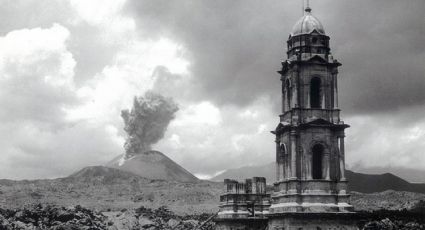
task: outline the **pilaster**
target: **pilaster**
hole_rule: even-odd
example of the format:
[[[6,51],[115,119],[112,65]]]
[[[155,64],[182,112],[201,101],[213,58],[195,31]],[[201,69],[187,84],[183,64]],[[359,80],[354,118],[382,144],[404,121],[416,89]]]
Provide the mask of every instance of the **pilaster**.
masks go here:
[[[296,138],[297,140],[297,135],[296,131],[291,131],[290,134],[290,139],[291,145],[290,143],[291,151],[291,178],[289,179],[296,179],[297,177],[297,143]]]
[[[280,171],[282,162],[281,161],[281,157],[280,144],[278,140],[275,140],[276,148],[276,169],[275,167],[276,171],[276,181],[280,181],[281,180],[281,176]]]
[[[342,181],[346,181],[345,174],[345,153],[344,140],[345,136],[343,133],[342,135],[338,137],[339,141],[339,155],[340,163],[339,161],[340,171],[340,180]]]
[[[325,173],[324,177],[326,180],[330,180],[330,153],[328,152],[327,151],[324,155],[325,164],[325,168],[324,173]]]

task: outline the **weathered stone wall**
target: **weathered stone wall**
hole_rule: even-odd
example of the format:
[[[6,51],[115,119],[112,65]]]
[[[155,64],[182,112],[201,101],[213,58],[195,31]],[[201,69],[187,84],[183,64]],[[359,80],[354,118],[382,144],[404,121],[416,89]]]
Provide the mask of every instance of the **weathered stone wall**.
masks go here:
[[[226,220],[216,220],[216,224],[215,229],[218,230],[259,230],[266,229],[268,225],[268,219],[228,219]]]
[[[225,185],[225,194],[220,196],[220,211],[217,218],[240,218],[257,217],[261,217],[268,213],[268,209],[270,205],[270,194],[266,194],[266,182],[265,178],[259,177],[255,177],[251,179],[246,179],[245,183],[233,180],[227,179],[224,181]]]
[[[326,230],[330,229],[335,230],[356,230],[360,229],[356,225],[356,218],[354,214],[343,215],[339,215],[333,214],[334,215],[318,214],[306,214],[302,215],[293,215],[279,216],[269,217],[269,222],[268,229],[271,230]]]

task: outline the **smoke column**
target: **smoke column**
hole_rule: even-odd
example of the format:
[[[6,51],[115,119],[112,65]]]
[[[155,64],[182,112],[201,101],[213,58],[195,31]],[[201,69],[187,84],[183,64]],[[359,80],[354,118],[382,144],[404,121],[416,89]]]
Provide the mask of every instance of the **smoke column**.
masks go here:
[[[124,145],[125,151],[125,158],[127,159],[137,154],[141,154],[147,151],[151,150],[151,146],[163,138],[166,130],[171,120],[175,119],[175,114],[178,110],[177,104],[170,98],[163,97],[162,95],[149,91],[142,97],[135,97],[131,111],[127,110],[122,110],[121,115],[124,121],[125,126],[124,129],[127,134],[127,138]]]

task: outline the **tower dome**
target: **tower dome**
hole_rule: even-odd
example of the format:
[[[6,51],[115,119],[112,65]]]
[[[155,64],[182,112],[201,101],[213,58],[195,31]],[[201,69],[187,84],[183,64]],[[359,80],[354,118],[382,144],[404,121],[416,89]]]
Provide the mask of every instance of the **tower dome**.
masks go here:
[[[315,30],[319,33],[323,35],[325,35],[325,31],[323,26],[319,20],[311,14],[311,10],[308,6],[305,10],[305,15],[299,20],[297,22],[294,26],[291,33],[291,36],[295,36],[304,34],[308,34],[314,31]]]

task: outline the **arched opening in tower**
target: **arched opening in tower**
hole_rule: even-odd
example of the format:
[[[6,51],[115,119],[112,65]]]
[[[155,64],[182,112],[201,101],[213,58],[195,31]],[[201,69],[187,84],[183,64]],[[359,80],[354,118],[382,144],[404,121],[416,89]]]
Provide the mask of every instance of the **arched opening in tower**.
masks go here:
[[[312,166],[312,174],[313,179],[322,179],[322,165],[323,151],[324,149],[322,145],[320,144],[315,144],[312,150],[313,157]]]
[[[320,78],[317,77],[313,77],[310,83],[310,107],[313,108],[321,108],[321,95],[320,97],[321,91],[321,82]]]
[[[283,157],[286,153],[286,147],[284,143],[282,143],[281,145],[280,143],[281,156]]]

